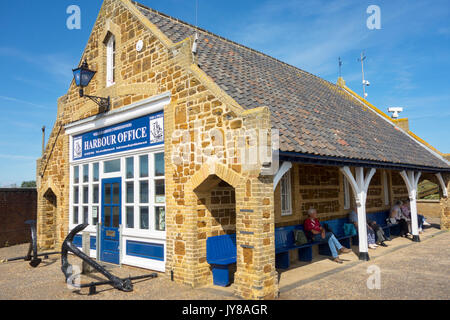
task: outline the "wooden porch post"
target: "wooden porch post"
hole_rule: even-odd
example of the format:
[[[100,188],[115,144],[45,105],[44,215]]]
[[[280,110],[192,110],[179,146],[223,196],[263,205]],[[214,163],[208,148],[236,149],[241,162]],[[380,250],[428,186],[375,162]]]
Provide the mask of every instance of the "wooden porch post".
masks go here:
[[[407,171],[409,172],[403,171],[400,174],[404,180],[406,184],[408,190],[410,202],[411,216],[411,223],[413,238],[413,242],[420,242],[418,227],[417,204],[417,190],[418,182],[421,176],[421,172]]]
[[[345,167],[340,169],[344,175],[345,175],[354,193],[355,198],[357,206],[358,222],[359,248],[359,260],[369,261],[370,259],[368,252],[367,227],[366,210],[367,191],[371,180],[376,172],[376,169],[372,168],[364,177],[364,168],[360,167],[356,167],[356,177],[354,177],[349,167]]]

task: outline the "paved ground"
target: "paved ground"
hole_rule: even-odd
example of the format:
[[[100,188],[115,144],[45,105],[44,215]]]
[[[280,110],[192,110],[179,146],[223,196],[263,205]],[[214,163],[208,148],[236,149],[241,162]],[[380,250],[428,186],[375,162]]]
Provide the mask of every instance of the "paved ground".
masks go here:
[[[22,261],[0,264],[0,300],[18,299],[23,300],[145,300],[208,300],[227,299],[222,295],[207,294],[198,290],[194,290],[190,287],[176,284],[161,276],[157,278],[139,281],[135,284],[133,293],[124,293],[107,286],[97,287],[98,294],[94,296],[88,296],[89,289],[78,291],[70,290],[64,282],[64,276],[61,270],[60,256],[58,255],[42,262],[36,269],[32,269],[27,262]],[[119,277],[137,276],[150,273],[149,271],[130,267],[108,267],[109,271]],[[25,255],[29,245],[22,245],[8,248],[0,249],[0,260],[9,257]],[[93,274],[90,278],[82,276],[81,283],[89,283],[93,281],[101,281],[106,280],[101,274]],[[69,256],[69,262],[75,266],[79,265],[80,259]]]
[[[308,265],[297,263],[291,269],[280,274],[280,300],[335,299],[450,299],[450,233],[429,228],[422,237],[422,243],[413,243],[409,240],[400,238],[394,239],[388,248],[380,248],[371,253],[372,260],[368,262],[360,262],[354,253],[341,256],[348,261],[343,265],[338,265],[323,257],[318,257]],[[88,288],[78,292],[69,290],[64,282],[59,255],[44,261],[38,268],[32,269],[25,261],[0,264],[0,299],[47,300],[103,300],[107,299],[126,300],[222,300],[235,299],[232,288],[207,287],[194,290],[190,287],[176,284],[163,277],[139,282],[135,284],[133,293],[122,293],[107,286],[99,287],[99,294],[95,296],[88,296]],[[379,266],[381,273],[381,290],[369,290],[366,285],[368,277],[367,268],[373,265]],[[25,255],[28,245],[0,249],[0,260],[6,257]],[[116,276],[141,275],[148,272],[137,268],[124,267],[110,269]],[[92,278],[81,277],[83,283],[99,280],[104,278],[95,274]],[[72,257],[70,262],[75,265],[79,263],[79,259]]]
[[[438,300],[450,300],[450,232],[444,232],[416,244],[407,244],[399,246],[389,253],[373,258],[368,262],[347,265],[340,268],[330,275],[326,276],[321,275],[302,281],[295,286],[282,288],[281,299],[298,300],[330,299],[359,300],[408,300],[412,299],[425,300],[431,299]],[[380,289],[369,290],[367,284],[368,279],[372,274],[367,274],[370,266],[377,266],[380,271]]]

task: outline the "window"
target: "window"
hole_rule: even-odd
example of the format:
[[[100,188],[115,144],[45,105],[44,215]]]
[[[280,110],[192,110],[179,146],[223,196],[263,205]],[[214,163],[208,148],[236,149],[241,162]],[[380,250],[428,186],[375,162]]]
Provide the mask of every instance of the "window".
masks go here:
[[[148,230],[149,228],[149,212],[148,207],[141,207],[140,210],[140,229],[144,230]]]
[[[155,230],[158,231],[165,231],[165,208],[163,207],[156,207],[155,210]]]
[[[133,229],[134,227],[134,207],[126,207],[126,228]]]
[[[291,173],[289,170],[283,177],[280,182],[281,190],[281,212],[282,216],[287,216],[292,215],[292,211],[291,190]]]
[[[74,207],[73,208],[73,224],[78,225],[79,223],[79,211],[78,213],[79,208],[76,206]]]
[[[386,170],[384,170],[383,173],[383,181],[384,199],[384,203],[387,207],[390,203],[389,187],[388,176]]]
[[[99,163],[94,163],[93,166],[93,181],[95,182],[99,182]]]
[[[346,177],[344,175],[343,179],[344,183],[344,208],[345,210],[350,209],[351,206],[350,201],[350,192],[349,183]]]
[[[99,163],[86,164],[73,167],[73,176],[72,180],[73,182],[71,187],[72,193],[71,208],[72,216],[71,221],[74,226],[83,223],[90,224],[95,226],[99,223],[100,203],[100,180]]]
[[[127,179],[131,179],[134,178],[134,158],[127,158],[126,161],[126,177]]]
[[[83,224],[89,224],[89,207],[83,207]]]
[[[107,161],[104,162],[104,172],[105,174],[110,173],[120,172],[121,171],[121,167],[120,158],[119,160]]]
[[[160,154],[155,154],[155,176],[164,176],[165,174],[165,166],[164,153],[158,153]]]
[[[88,164],[83,166],[83,183],[85,183],[89,182],[89,166]]]
[[[164,153],[151,153],[149,154],[139,155],[124,158],[125,172],[124,186],[125,194],[125,200],[123,208],[125,215],[125,225],[127,229],[132,229],[144,231],[158,231],[163,232],[166,230],[165,213],[165,205],[166,201],[165,186]]]
[[[140,157],[140,177],[143,178],[147,178],[149,173],[148,166],[149,157],[146,155]]]
[[[71,227],[84,223],[88,223],[92,226],[98,225],[102,215],[102,201],[106,203],[113,201],[118,203],[121,196],[123,226],[129,233],[134,231],[140,235],[144,235],[149,232],[153,233],[166,231],[166,193],[164,152],[153,152],[141,153],[134,155],[128,155],[117,159],[85,164],[78,164],[71,167],[71,184],[70,217]],[[109,189],[103,200],[102,199],[102,180],[111,176],[123,178],[120,193],[118,188]],[[120,219],[118,210],[104,211],[105,223],[110,222],[117,226]],[[105,184],[106,189],[112,187]],[[161,234],[161,239],[165,236]]]
[[[106,85],[107,87],[111,86],[115,84],[115,80],[116,58],[116,46],[115,37],[111,34],[106,44],[107,57],[106,62],[107,60],[107,70],[106,74],[107,78],[106,81]]]
[[[75,167],[74,168],[74,184],[78,184],[79,182],[79,167],[77,166]]]

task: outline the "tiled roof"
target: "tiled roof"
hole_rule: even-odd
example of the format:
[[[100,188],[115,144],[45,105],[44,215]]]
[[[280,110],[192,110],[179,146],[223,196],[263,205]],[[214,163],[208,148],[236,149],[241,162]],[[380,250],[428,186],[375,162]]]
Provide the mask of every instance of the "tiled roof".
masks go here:
[[[376,161],[391,163],[450,169],[449,165],[416,142],[410,137],[357,100],[338,86],[304,71],[261,53],[243,46],[201,29],[197,29],[199,34],[198,57],[200,68],[220,86],[223,90],[243,107],[247,109],[263,106],[267,106],[271,109],[273,125],[280,131],[280,147],[281,151],[341,158]],[[195,33],[196,28],[186,23],[135,3],[138,9],[174,43],[181,41]]]

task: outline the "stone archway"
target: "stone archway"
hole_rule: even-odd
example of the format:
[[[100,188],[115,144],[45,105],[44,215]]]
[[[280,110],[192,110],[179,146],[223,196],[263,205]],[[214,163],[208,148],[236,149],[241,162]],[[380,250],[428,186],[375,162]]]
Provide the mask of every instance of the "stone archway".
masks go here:
[[[169,264],[178,272],[183,272],[183,282],[196,286],[208,284],[212,281],[210,267],[206,260],[206,238],[216,231],[207,224],[215,219],[213,212],[207,212],[217,200],[213,200],[211,196],[212,192],[220,192],[215,194],[216,198],[225,190],[230,193],[222,193],[220,203],[225,199],[224,204],[234,208],[225,208],[235,214],[235,222],[232,216],[224,217],[226,223],[228,218],[235,223],[233,227],[224,227],[222,221],[217,232],[236,232],[237,244],[237,265],[234,284],[235,294],[246,299],[256,299],[275,298],[278,293],[278,276],[275,266],[275,242],[274,233],[275,229],[274,212],[273,177],[249,173],[240,174],[220,163],[208,163],[203,165],[184,186],[184,205],[192,209],[185,210],[183,215],[177,214],[180,224],[177,230],[184,231],[175,233],[174,256]],[[209,201],[204,199],[210,197]],[[230,203],[233,198],[234,203]]]
[[[57,197],[55,193],[52,188],[48,187],[38,198],[38,215],[37,219],[38,247],[42,249],[54,249],[56,244],[57,238],[56,226],[57,212],[58,202]]]
[[[206,260],[206,240],[210,237],[227,234],[236,234],[238,230],[236,227],[238,194],[237,188],[245,182],[244,178],[234,171],[219,163],[208,163],[203,165],[199,171],[194,175],[186,185],[185,192],[193,195],[197,215],[195,216],[194,231],[195,246],[197,249],[195,253],[195,273],[202,275],[193,280],[199,285],[212,284],[212,274],[210,266]]]
[[[207,178],[203,183],[193,191],[198,200],[197,210],[198,214],[197,229],[197,245],[199,249],[198,255],[199,265],[203,272],[209,274],[206,280],[208,284],[212,284],[212,271],[206,259],[207,253],[207,249],[206,242],[208,238],[227,234],[229,235],[236,234],[236,193],[235,188],[217,176],[213,175]],[[231,272],[232,279],[236,271],[234,264]]]

